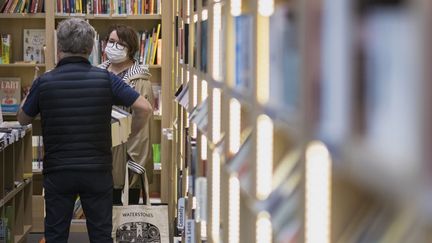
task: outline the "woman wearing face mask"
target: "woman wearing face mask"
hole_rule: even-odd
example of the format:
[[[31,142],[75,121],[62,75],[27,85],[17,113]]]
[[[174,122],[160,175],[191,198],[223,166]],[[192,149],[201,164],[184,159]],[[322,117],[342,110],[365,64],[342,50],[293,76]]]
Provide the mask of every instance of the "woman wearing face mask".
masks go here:
[[[124,25],[115,25],[110,28],[108,36],[106,40],[106,47],[104,51],[108,60],[101,64],[99,67],[106,69],[120,77],[125,82],[147,99],[153,105],[153,97],[152,86],[150,80],[150,74],[147,66],[140,65],[138,61],[134,59],[135,54],[139,49],[139,44],[137,35],[135,30],[128,26]],[[134,138],[129,138],[126,144],[122,144],[113,148],[113,175],[114,183],[113,204],[121,204],[121,190],[124,186],[125,164],[129,159],[146,168],[145,169],[150,184],[153,176],[152,146],[150,136],[152,116],[149,116],[145,125]],[[129,198],[130,204],[137,204],[139,199],[141,184],[138,174],[128,173],[134,175],[130,179],[130,187]]]

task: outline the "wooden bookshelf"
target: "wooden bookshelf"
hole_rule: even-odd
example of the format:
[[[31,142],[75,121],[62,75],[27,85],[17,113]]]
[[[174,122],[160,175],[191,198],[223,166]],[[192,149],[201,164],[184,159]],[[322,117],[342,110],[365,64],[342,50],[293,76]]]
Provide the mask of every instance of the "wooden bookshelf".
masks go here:
[[[32,216],[32,186],[33,184],[31,166],[31,150],[26,147],[31,146],[32,130],[30,126],[29,128],[22,129],[22,133],[15,139],[8,138],[9,142],[2,143],[2,147],[0,151],[0,218],[8,218],[7,226],[10,232],[10,236],[11,242],[25,242],[32,226],[31,218]]]
[[[431,30],[425,28],[431,21],[431,2],[426,0],[390,1],[352,1],[298,0],[262,1],[265,7],[258,1],[208,1],[207,6],[202,6],[203,1],[177,0],[174,25],[176,34],[175,47],[173,93],[188,86],[188,107],[179,102],[173,102],[173,163],[178,173],[172,188],[178,188],[175,199],[184,198],[188,202],[184,214],[187,219],[195,219],[195,241],[201,242],[277,242],[281,239],[297,242],[353,242],[372,231],[370,224],[381,224],[376,237],[394,242],[414,241],[423,242],[430,241],[430,206],[422,205],[431,191],[418,188],[430,188],[430,174],[424,161],[430,161],[430,154],[425,147],[431,140],[431,112],[427,107],[432,99],[426,90],[430,87],[430,68],[426,67],[431,60],[430,50]],[[207,181],[207,204],[206,219],[196,218],[200,195],[188,185],[200,177]],[[369,104],[371,97],[393,108],[392,119],[381,115],[386,122],[375,120],[373,124],[367,111],[377,109]],[[190,118],[206,98],[208,107],[206,131],[202,132]],[[239,61],[236,56],[250,61],[250,82],[247,90],[239,86]],[[201,61],[203,16],[205,10],[207,19],[207,59]],[[188,156],[191,138],[196,140],[198,164],[192,169]],[[250,180],[245,179],[236,164],[249,168]],[[411,88],[405,87],[396,77],[413,80]],[[402,90],[417,91],[408,102]],[[248,59],[238,50],[250,44]],[[184,241],[190,236],[186,229],[178,229]],[[394,134],[404,134],[418,146],[413,145]],[[387,144],[383,146],[370,138],[372,133]],[[408,110],[409,117],[398,111],[396,103]],[[251,43],[237,42],[243,35],[248,36]],[[368,131],[367,122],[383,131]],[[390,63],[400,66],[392,71],[385,69]],[[248,155],[240,155],[245,146],[250,146]],[[370,34],[387,38],[388,45]],[[207,71],[201,71],[200,63],[207,62]],[[279,200],[290,206],[272,206]],[[398,33],[395,22],[405,26]],[[278,42],[275,36],[290,39]],[[250,131],[249,143],[243,138]],[[242,33],[240,26],[251,28]],[[366,80],[375,74],[375,82]],[[395,125],[392,131],[383,125]],[[395,157],[392,153],[396,153],[407,160]],[[203,237],[200,230],[205,226],[206,230]],[[383,32],[389,33],[393,38],[386,37]],[[202,97],[203,88],[209,91]],[[374,92],[379,92],[379,97],[372,96]],[[387,84],[378,89],[380,82]],[[314,159],[319,160],[321,164],[314,164]],[[312,211],[319,206],[320,212]],[[318,167],[321,172],[313,174]],[[391,93],[399,88],[400,93]],[[285,99],[291,95],[296,99]],[[392,136],[395,147],[391,147]],[[372,242],[378,238],[367,238]],[[415,53],[408,56],[401,53]],[[386,115],[387,109],[380,109]]]

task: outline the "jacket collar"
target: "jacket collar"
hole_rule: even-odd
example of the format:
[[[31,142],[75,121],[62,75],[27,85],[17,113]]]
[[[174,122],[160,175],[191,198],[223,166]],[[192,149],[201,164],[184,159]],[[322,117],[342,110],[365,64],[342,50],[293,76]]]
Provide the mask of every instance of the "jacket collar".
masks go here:
[[[90,64],[89,60],[83,57],[79,56],[71,56],[63,58],[58,62],[57,67],[68,64],[73,63],[83,63]]]

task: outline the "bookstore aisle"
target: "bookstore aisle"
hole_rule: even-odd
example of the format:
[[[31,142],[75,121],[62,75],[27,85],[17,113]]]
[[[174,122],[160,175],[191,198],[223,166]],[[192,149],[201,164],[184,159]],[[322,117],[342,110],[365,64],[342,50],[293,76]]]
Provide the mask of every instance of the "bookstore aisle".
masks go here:
[[[33,78],[55,66],[55,29],[60,20],[74,16],[87,19],[99,34],[91,60],[95,66],[103,60],[104,37],[110,23],[121,23],[133,26],[139,33],[141,47],[137,57],[143,65],[148,65],[156,98],[152,139],[155,167],[151,195],[168,204],[169,241],[187,243],[370,243],[417,243],[432,242],[432,170],[430,146],[432,142],[432,111],[428,108],[432,102],[432,70],[429,66],[432,61],[432,0],[143,0],[108,1],[0,0],[0,32],[1,36],[0,89],[4,120],[12,120],[22,95],[31,84]],[[30,242],[43,232],[43,202],[40,166],[44,154],[38,120],[32,127],[13,132],[1,128],[10,136],[21,135],[3,148],[0,138],[0,240],[6,228],[13,237],[13,242]],[[73,242],[86,242],[85,235],[84,219],[77,203],[77,214],[71,228]],[[119,144],[125,139],[118,130],[116,140]],[[123,127],[114,123],[114,130]]]

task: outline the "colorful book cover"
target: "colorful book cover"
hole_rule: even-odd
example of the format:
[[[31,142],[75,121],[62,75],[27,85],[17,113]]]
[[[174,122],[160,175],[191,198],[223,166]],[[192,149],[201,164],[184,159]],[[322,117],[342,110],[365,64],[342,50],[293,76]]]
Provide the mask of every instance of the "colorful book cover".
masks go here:
[[[160,158],[161,146],[160,144],[152,144],[153,154],[153,162],[157,164],[160,164],[161,162]]]
[[[2,113],[11,113],[15,114],[18,110],[21,100],[21,79],[18,77],[0,77],[0,89],[1,107]]]
[[[23,60],[27,62],[44,63],[45,61],[44,55],[45,35],[45,29],[24,29],[23,38]]]
[[[9,34],[1,34],[1,61],[0,63],[4,64],[8,64],[10,63],[11,41],[11,35]]]

